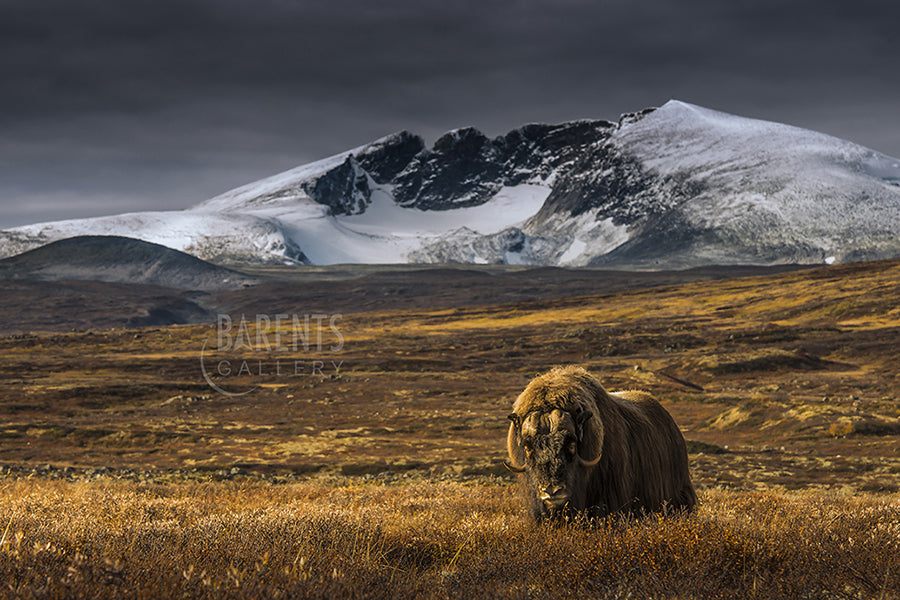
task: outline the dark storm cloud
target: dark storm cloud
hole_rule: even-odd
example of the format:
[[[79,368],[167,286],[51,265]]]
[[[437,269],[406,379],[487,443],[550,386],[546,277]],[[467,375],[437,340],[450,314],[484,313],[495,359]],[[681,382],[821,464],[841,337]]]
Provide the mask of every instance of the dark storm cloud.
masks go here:
[[[202,0],[0,0],[0,226],[50,219],[137,210],[184,207],[226,189],[404,128],[432,137],[449,128],[473,124],[495,135],[528,121],[558,121],[583,117],[606,118],[676,98],[735,113],[782,121],[838,135],[900,156],[897,107],[900,85],[894,73],[900,53],[892,31],[898,12],[888,2],[828,2],[598,1],[333,2]]]

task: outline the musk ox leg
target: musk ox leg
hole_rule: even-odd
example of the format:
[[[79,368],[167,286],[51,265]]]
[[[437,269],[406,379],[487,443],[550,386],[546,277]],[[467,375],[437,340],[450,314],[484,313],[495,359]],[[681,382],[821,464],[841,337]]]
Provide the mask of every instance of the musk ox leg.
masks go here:
[[[676,499],[678,503],[675,508],[688,512],[693,511],[699,503],[697,498],[696,493],[691,484],[687,484],[679,493]]]

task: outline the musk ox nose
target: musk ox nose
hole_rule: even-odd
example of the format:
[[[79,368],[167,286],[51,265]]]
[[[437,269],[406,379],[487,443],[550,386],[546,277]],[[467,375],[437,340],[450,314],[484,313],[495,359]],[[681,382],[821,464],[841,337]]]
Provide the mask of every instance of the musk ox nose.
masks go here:
[[[541,491],[540,499],[549,507],[554,508],[558,508],[564,505],[569,501],[570,495],[568,491],[563,487],[550,485],[544,488]]]

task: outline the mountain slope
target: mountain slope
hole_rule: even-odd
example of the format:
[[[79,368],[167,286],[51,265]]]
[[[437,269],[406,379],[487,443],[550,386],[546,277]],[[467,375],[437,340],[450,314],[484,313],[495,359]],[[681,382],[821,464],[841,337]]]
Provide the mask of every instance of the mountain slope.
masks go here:
[[[218,290],[238,288],[257,281],[253,278],[203,261],[190,255],[162,246],[135,239],[111,236],[83,236],[60,240],[0,261],[0,279],[13,280],[52,281],[81,280],[153,285],[181,289],[204,290]]]
[[[785,262],[808,263],[873,259],[897,256],[900,249],[900,161],[836,138],[789,126],[738,117],[672,101],[645,119],[616,133],[612,140],[625,155],[641,157],[641,165],[663,181],[675,181],[693,193],[683,195],[659,216],[647,219],[627,243],[595,262],[650,261],[664,253],[669,262],[746,262],[749,257],[763,263]]]
[[[824,263],[900,256],[900,162],[857,145],[808,130],[735,116],[672,100],[661,107],[622,116],[617,123],[584,120],[555,125],[531,124],[492,139],[471,127],[450,131],[427,149],[422,139],[406,131],[228,192],[185,211],[146,213],[35,225],[0,232],[0,255],[9,255],[66,236],[103,233],[139,237],[221,263],[461,262],[561,265],[611,265],[644,268],[676,268],[710,264]]]

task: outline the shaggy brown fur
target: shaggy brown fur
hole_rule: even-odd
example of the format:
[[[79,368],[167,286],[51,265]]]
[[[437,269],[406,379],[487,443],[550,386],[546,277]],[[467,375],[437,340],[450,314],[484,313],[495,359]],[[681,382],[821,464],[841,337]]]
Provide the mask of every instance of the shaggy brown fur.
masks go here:
[[[548,505],[546,490],[563,489],[569,496],[565,509],[604,515],[621,511],[636,514],[663,510],[664,506],[676,509],[690,509],[696,505],[697,499],[690,478],[687,453],[683,436],[669,413],[648,393],[635,391],[608,393],[596,378],[580,367],[569,366],[557,368],[534,379],[514,402],[508,438],[508,453],[512,464],[524,467],[523,478],[531,496],[532,510],[535,517],[552,515],[557,509]]]

